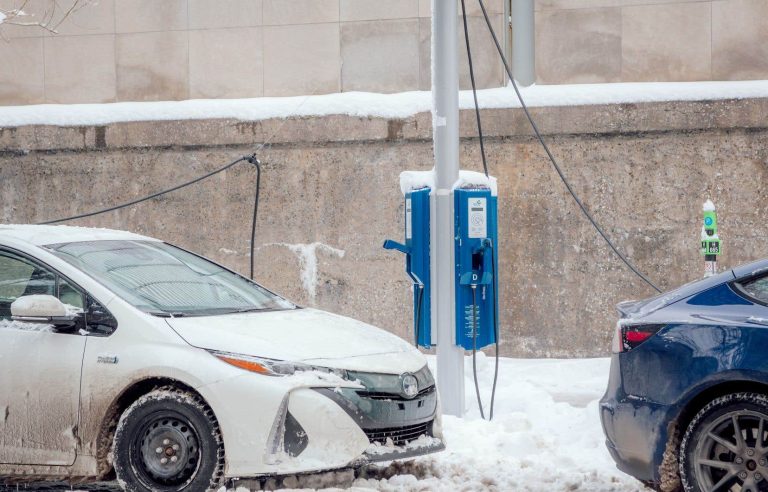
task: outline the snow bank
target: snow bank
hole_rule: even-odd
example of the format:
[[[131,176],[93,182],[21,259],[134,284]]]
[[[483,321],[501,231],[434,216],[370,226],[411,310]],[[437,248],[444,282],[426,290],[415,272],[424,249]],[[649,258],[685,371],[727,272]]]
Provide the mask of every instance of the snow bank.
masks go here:
[[[469,410],[466,419],[446,417],[443,424],[448,449],[442,453],[416,460],[422,465],[415,470],[428,470],[422,475],[417,471],[413,477],[400,475],[387,480],[358,480],[354,485],[380,490],[510,490],[551,492],[575,490],[606,491],[638,491],[642,489],[637,482],[618,471],[606,450],[598,413],[598,400],[605,391],[610,363],[608,359],[556,360],[501,359],[494,422],[480,420],[472,380],[471,361],[467,357],[465,367],[466,406]],[[478,353],[478,376],[487,413],[493,374],[493,359]],[[434,367],[435,359],[431,356],[429,364]]]
[[[432,107],[432,96],[430,91],[413,91],[393,94],[353,92],[308,96],[149,102],[129,102],[102,104],[81,104],[61,105],[53,104],[0,107],[0,127],[31,125],[100,125],[117,122],[227,118],[248,121],[255,121],[273,118],[336,115],[346,115],[362,117],[405,118],[420,112],[429,112]],[[607,104],[664,101],[715,100],[768,97],[768,81],[633,83],[554,85],[534,86],[520,89],[527,104],[532,107]],[[514,108],[520,105],[511,87],[478,90],[479,105],[483,108]],[[459,99],[460,109],[474,108],[471,91],[461,91]]]

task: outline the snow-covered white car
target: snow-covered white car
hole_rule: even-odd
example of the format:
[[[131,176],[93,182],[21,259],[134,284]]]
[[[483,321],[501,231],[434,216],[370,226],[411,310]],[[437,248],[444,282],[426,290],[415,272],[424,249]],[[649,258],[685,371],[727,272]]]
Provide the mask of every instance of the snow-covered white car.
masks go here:
[[[0,482],[48,479],[87,481],[115,476],[127,491],[199,491],[215,489],[230,479],[315,472],[429,453],[443,449],[439,405],[434,380],[421,353],[402,339],[365,323],[313,309],[301,308],[220,265],[162,241],[126,232],[63,226],[0,225]]]

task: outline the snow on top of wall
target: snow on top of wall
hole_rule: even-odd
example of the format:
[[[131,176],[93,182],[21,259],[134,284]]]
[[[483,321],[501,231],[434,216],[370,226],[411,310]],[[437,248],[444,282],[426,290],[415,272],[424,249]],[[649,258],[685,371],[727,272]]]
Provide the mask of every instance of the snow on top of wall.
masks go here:
[[[425,187],[435,189],[435,176],[434,169],[427,171],[405,171],[400,174],[400,187],[403,195],[410,191],[425,188]],[[483,173],[465,170],[460,170],[458,180],[453,184],[452,189],[468,187],[485,187],[490,188],[493,196],[498,196],[497,179],[494,177],[486,177]]]
[[[100,125],[118,122],[226,118],[250,121],[289,117],[343,115],[362,117],[405,118],[421,112],[432,111],[432,96],[430,91],[414,91],[392,94],[350,92],[322,95],[241,99],[210,99],[150,102],[127,102],[100,104],[52,104],[0,107],[0,127],[31,125]],[[755,81],[635,83],[548,85],[534,86],[520,89],[527,104],[532,107],[608,104],[665,101],[734,99],[768,97],[768,80]],[[511,86],[477,91],[481,108],[517,108],[519,103]],[[460,108],[469,109],[473,107],[472,91],[461,91],[459,99]]]

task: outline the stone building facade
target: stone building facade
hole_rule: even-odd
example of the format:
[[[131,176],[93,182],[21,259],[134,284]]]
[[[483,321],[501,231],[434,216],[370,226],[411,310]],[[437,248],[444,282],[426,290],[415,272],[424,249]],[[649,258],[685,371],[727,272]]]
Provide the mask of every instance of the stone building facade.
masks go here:
[[[80,103],[283,96],[350,91],[393,92],[430,89],[430,0],[98,0],[79,10],[59,26],[57,35],[36,27],[0,26],[0,105],[51,103]],[[537,83],[550,84],[592,82],[768,79],[768,0],[535,0],[535,55]],[[467,0],[469,24],[480,87],[496,87],[506,80],[475,0]],[[507,18],[512,0],[485,0],[496,28],[508,46],[511,35]],[[27,0],[27,23],[44,18],[52,0]],[[459,38],[462,87],[469,85],[461,32]],[[0,0],[0,9],[21,5],[24,0]],[[60,14],[71,0],[58,0]]]

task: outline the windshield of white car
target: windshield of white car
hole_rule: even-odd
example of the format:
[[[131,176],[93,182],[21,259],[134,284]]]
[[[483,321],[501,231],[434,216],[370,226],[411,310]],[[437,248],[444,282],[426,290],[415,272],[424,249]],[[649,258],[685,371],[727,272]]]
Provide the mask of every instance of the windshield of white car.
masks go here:
[[[63,243],[45,246],[53,253],[97,280],[135,307],[153,315],[167,317],[219,315],[244,312],[295,309],[295,305],[245,278],[203,258],[168,244],[157,241],[113,240]]]

